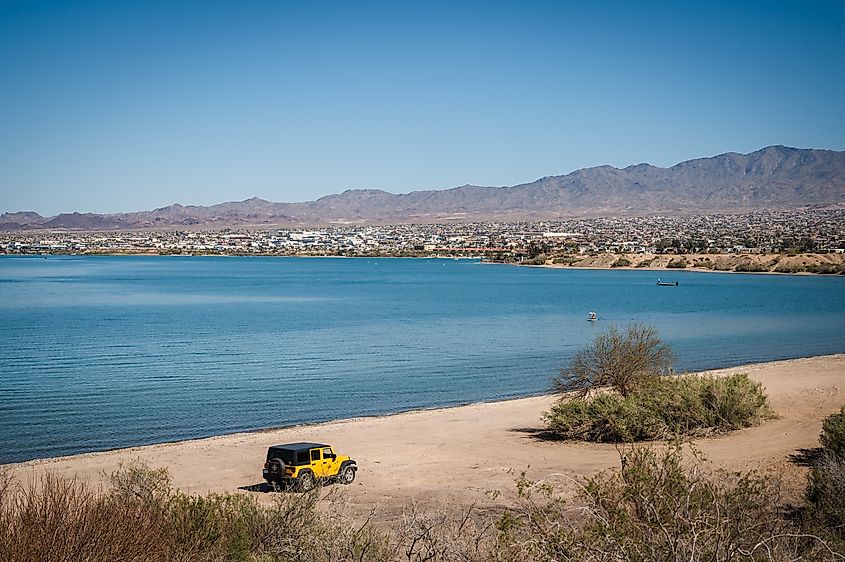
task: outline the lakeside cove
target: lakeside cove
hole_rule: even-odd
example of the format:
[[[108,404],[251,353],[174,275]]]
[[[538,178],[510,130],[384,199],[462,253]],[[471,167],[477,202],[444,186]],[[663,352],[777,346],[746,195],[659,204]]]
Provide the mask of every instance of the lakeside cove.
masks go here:
[[[354,486],[328,486],[324,492],[341,491],[350,507],[363,518],[373,509],[383,521],[397,520],[412,501],[423,508],[461,510],[473,505],[482,510],[502,508],[515,494],[514,477],[525,469],[529,478],[557,482],[571,487],[574,479],[619,466],[619,452],[614,445],[540,440],[541,415],[557,400],[551,395],[321,423],[40,460],[8,465],[16,480],[28,485],[49,472],[99,485],[123,463],[139,460],[155,468],[167,468],[176,487],[190,493],[235,492],[254,494],[262,501],[269,502],[275,497],[261,486],[261,469],[267,447],[280,443],[302,441],[326,442],[357,460],[360,470]],[[708,467],[756,471],[782,479],[788,497],[799,498],[806,480],[807,466],[799,461],[802,453],[817,447],[821,421],[845,404],[845,354],[832,355],[748,365],[708,372],[721,375],[743,372],[763,384],[777,418],[757,426],[716,437],[695,439],[695,446],[706,456]]]
[[[671,275],[642,270],[513,267],[470,260],[211,257],[0,256],[0,334],[6,344],[0,350],[0,403],[0,462],[14,462],[330,420],[543,394],[551,388],[551,379],[579,348],[608,326],[638,323],[654,326],[677,353],[677,371],[692,371],[845,352],[845,277],[838,275],[732,275],[676,270]],[[679,283],[676,287],[656,287],[656,278]],[[596,312],[596,321],[588,322],[588,312]]]

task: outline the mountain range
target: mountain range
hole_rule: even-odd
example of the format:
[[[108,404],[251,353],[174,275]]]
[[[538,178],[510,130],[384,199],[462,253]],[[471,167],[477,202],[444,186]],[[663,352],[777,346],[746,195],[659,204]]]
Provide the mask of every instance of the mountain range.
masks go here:
[[[668,168],[639,164],[620,169],[608,165],[581,169],[565,175],[545,177],[529,183],[506,187],[462,186],[444,190],[428,190],[399,194],[373,189],[357,189],[323,197],[315,201],[292,203],[272,202],[257,198],[206,206],[173,204],[156,210],[114,214],[66,213],[47,218],[33,212],[8,212],[0,215],[0,230],[11,231],[38,229],[84,230],[111,230],[269,226],[307,226],[331,224],[390,223],[428,223],[452,221],[556,219],[560,218],[662,214],[683,215],[843,207],[845,203],[845,152],[772,146],[747,154],[730,153],[686,161]]]

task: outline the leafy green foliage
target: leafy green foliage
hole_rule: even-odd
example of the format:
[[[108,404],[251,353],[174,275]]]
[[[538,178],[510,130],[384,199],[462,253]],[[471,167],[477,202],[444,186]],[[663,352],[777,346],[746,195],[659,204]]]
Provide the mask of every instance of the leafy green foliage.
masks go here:
[[[600,393],[592,397],[582,396],[566,396],[545,415],[548,430],[564,439],[575,439],[598,442],[628,442],[661,439],[676,435],[690,436],[724,432],[751,426],[772,415],[761,385],[744,374],[736,374],[728,377],[718,377],[703,375],[676,376],[653,378],[626,396],[613,392]]]

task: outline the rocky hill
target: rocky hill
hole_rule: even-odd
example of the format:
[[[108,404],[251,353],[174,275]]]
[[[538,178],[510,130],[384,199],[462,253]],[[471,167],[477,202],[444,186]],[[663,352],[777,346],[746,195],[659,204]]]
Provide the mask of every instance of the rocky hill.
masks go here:
[[[659,214],[676,215],[841,207],[845,204],[845,152],[772,146],[747,154],[730,153],[683,162],[669,168],[640,164],[620,169],[610,166],[581,169],[566,175],[544,177],[533,182],[509,187],[487,187],[468,185],[445,190],[428,190],[399,195],[372,189],[350,190],[313,201],[296,203],[276,203],[257,198],[208,206],[185,206],[176,204],[150,211],[116,214],[68,213],[46,218],[30,211],[0,214],[0,230],[47,229],[110,230],[157,228],[210,228],[228,226],[298,226],[334,223],[362,223],[467,221],[494,219],[504,220]]]

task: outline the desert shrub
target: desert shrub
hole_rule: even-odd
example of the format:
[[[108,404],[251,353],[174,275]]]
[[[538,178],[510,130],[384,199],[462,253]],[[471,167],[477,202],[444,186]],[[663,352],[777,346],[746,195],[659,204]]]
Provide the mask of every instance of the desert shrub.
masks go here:
[[[612,268],[624,267],[628,267],[632,265],[632,262],[628,259],[624,257],[620,257],[614,261],[610,266]]]
[[[665,433],[660,418],[637,401],[614,394],[600,394],[590,399],[576,398],[562,401],[545,414],[548,430],[561,438],[601,442],[628,442],[660,438]]]
[[[161,505],[141,504],[134,502],[125,502],[115,495],[105,494],[84,483],[48,474],[39,481],[25,487],[17,487],[3,506],[5,524],[0,529],[0,547],[5,562],[28,562],[33,560],[114,561],[149,561],[173,559],[170,547],[161,530],[165,527],[166,515]]]
[[[0,551],[4,562],[43,560],[91,562],[223,561],[316,562],[392,559],[395,548],[383,533],[374,529],[368,522],[356,525],[336,511],[324,516],[316,507],[320,489],[306,494],[280,494],[271,508],[260,505],[254,497],[240,494],[189,495],[169,488],[170,477],[166,472],[131,463],[120,468],[111,480],[117,484],[110,490],[94,489],[84,483],[49,474],[27,487],[0,488]],[[145,489],[153,493],[135,493]]]
[[[655,378],[626,396],[611,392],[590,396],[566,396],[545,415],[548,430],[560,438],[602,442],[627,442],[660,439],[675,435],[692,436],[725,432],[754,425],[773,415],[761,385],[741,373],[726,377],[717,377],[706,375],[672,376]]]
[[[735,266],[734,271],[739,272],[768,272],[769,268],[761,264],[750,261],[746,261],[740,263]]]
[[[806,269],[808,272],[820,274],[835,274],[839,273],[843,270],[836,264],[821,263],[819,264],[812,264],[807,266]]]
[[[835,455],[841,458],[845,458],[845,407],[843,407],[839,413],[829,416],[823,421],[821,434],[819,439],[824,451],[830,454]]]
[[[755,472],[706,474],[700,462],[684,462],[679,445],[660,452],[651,448],[634,448],[623,455],[621,471],[607,471],[587,479],[580,488],[576,502],[570,501],[553,486],[521,480],[519,506],[501,519],[497,560],[651,561],[656,560],[720,561],[737,560],[774,560],[831,558],[834,554],[815,539],[805,536],[782,515],[778,481]]]
[[[108,478],[111,486],[111,492],[124,500],[138,500],[146,502],[159,502],[168,497],[172,491],[172,483],[170,474],[166,468],[154,469],[139,460],[135,459],[127,463],[119,462],[118,469],[111,473]]]
[[[654,327],[631,324],[621,331],[614,324],[605,332],[598,334],[590,344],[576,353],[571,360],[568,368],[562,370],[559,376],[552,381],[557,391],[565,393],[575,391],[586,394],[599,387],[610,386],[623,395],[627,395],[657,375],[670,371],[675,357],[670,347],[663,343]]]
[[[548,257],[546,254],[539,254],[533,257],[526,258],[520,263],[526,265],[544,265]]]
[[[783,263],[777,265],[773,271],[780,273],[798,273],[806,271],[806,267],[802,265]]]
[[[688,264],[684,258],[679,257],[671,259],[667,265],[667,268],[686,268]]]
[[[646,268],[650,266],[654,260],[654,258],[650,258],[652,259],[646,259],[639,262],[636,266],[638,268]]]
[[[822,430],[819,441],[822,446],[821,454],[810,471],[806,493],[807,504],[804,515],[805,521],[810,531],[829,537],[845,551],[845,406],[839,413],[829,416],[823,421]]]
[[[806,495],[808,503],[805,509],[805,520],[810,531],[837,540],[845,553],[845,458],[824,452],[814,464],[809,474]]]
[[[555,264],[566,265],[568,266],[580,261],[581,257],[565,256],[560,257],[556,257],[552,259],[552,263]]]
[[[452,514],[436,510],[422,510],[414,503],[403,514],[403,519],[395,530],[395,549],[396,559],[411,562],[439,561],[446,562],[482,562],[496,559],[496,539],[495,518],[490,515],[477,514],[472,506],[456,516]]]
[[[260,543],[253,532],[259,519],[260,508],[254,498],[241,495],[223,494],[211,494],[204,496],[197,496],[175,493],[167,503],[167,524],[165,530],[168,541],[177,551],[177,555],[185,556],[191,553],[202,553],[204,557],[226,560],[246,560],[248,556]]]

